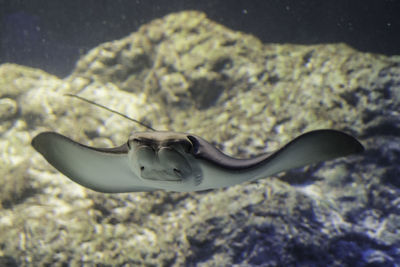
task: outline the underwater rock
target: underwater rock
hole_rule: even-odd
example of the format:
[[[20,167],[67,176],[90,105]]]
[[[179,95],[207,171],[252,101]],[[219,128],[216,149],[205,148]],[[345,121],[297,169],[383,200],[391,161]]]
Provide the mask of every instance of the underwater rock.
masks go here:
[[[13,99],[7,98],[0,98],[0,121],[4,121],[9,119],[16,115],[18,110],[17,104]]]
[[[233,31],[206,18],[205,14],[193,11],[179,13],[159,19],[141,27],[138,31],[123,39],[103,44],[92,50],[78,61],[77,67],[71,76],[91,77],[102,82],[114,82],[120,89],[132,92],[145,92],[154,99],[159,98],[166,104],[186,110],[190,105],[200,109],[207,108],[218,101],[222,102],[236,92],[223,92],[231,91],[232,85],[247,87],[249,74],[255,74],[262,73],[264,59],[258,53],[264,49],[262,43],[253,36]],[[165,79],[179,78],[176,82],[179,86],[169,86]]]
[[[202,13],[192,11],[173,14],[145,25],[128,37],[100,45],[81,58],[72,74],[63,80],[38,70],[10,64],[0,65],[0,98],[13,100],[18,108],[16,116],[5,116],[5,126],[1,128],[0,148],[3,167],[0,218],[0,255],[11,255],[18,265],[125,265],[192,266],[201,264],[217,266],[246,265],[258,266],[341,265],[393,265],[400,260],[400,254],[397,248],[400,241],[399,172],[397,166],[400,161],[400,115],[400,57],[390,57],[359,52],[344,44],[299,45],[279,44],[263,44],[253,36],[233,31],[210,20]],[[124,143],[130,132],[144,129],[113,114],[64,96],[65,93],[76,93],[140,120],[148,121],[155,129],[193,132],[216,144],[226,153],[242,157],[273,150],[303,132],[320,128],[336,128],[360,137],[367,150],[363,155],[330,161],[261,180],[224,189],[198,193],[179,193],[157,192],[107,195],[89,191],[71,182],[48,165],[29,145],[31,138],[39,132],[47,130],[57,131],[85,144],[107,147]]]

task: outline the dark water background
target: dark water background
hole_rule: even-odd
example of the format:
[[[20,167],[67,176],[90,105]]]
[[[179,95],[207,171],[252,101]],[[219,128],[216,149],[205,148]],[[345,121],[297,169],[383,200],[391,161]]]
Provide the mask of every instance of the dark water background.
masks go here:
[[[400,1],[392,0],[359,1],[337,0],[290,1],[286,0],[243,0],[225,1],[219,0],[209,1],[187,0],[115,0],[111,1],[103,0],[70,0],[66,1],[58,0],[47,1],[37,0],[0,0],[0,63],[11,62],[40,68],[59,76],[64,76],[69,74],[80,55],[101,43],[121,38],[136,30],[143,24],[172,12],[191,9],[205,11],[208,17],[233,29],[256,35],[264,42],[305,44],[345,42],[359,50],[389,55],[400,54]]]

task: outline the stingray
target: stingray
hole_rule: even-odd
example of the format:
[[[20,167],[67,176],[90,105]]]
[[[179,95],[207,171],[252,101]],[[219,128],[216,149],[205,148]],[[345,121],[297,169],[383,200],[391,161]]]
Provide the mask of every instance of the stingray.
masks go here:
[[[311,164],[359,153],[365,150],[360,142],[352,136],[340,131],[329,129],[316,130],[302,134],[278,150],[272,153],[264,153],[251,158],[242,159],[234,158],[225,154],[204,139],[194,134],[165,131],[155,131],[149,127],[153,131],[137,132],[132,135],[125,144],[112,148],[100,148],[87,146],[55,132],[42,132],[32,139],[32,145],[52,166],[75,182],[83,186],[99,192],[109,193],[138,192],[161,190],[181,192],[197,191],[227,187],[246,182],[268,177],[278,173]]]

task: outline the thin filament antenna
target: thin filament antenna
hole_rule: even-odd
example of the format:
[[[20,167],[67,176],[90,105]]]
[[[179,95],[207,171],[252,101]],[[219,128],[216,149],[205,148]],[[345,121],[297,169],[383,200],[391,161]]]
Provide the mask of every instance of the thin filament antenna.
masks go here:
[[[63,95],[76,98],[80,100],[96,106],[104,109],[112,113],[113,113],[117,114],[121,116],[146,128],[152,131],[156,131],[155,129],[150,126],[143,123],[135,119],[128,117],[128,116],[117,111],[109,108],[103,105],[99,104],[95,102],[80,96],[72,94],[67,94],[69,93]]]

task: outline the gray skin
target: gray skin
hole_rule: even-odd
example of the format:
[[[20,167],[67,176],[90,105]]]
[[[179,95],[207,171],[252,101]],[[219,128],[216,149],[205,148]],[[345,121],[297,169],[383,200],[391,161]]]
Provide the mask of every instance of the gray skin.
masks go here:
[[[42,132],[32,140],[32,146],[55,168],[75,182],[83,186],[99,192],[111,193],[134,192],[161,190],[184,192],[221,188],[274,175],[280,172],[315,163],[362,152],[364,148],[355,138],[345,133],[334,130],[316,130],[301,135],[273,153],[260,155],[250,159],[236,159],[224,154],[212,145],[200,137],[187,133],[165,132],[142,132],[134,133],[124,145],[113,148],[96,148],[83,145],[55,132]]]

